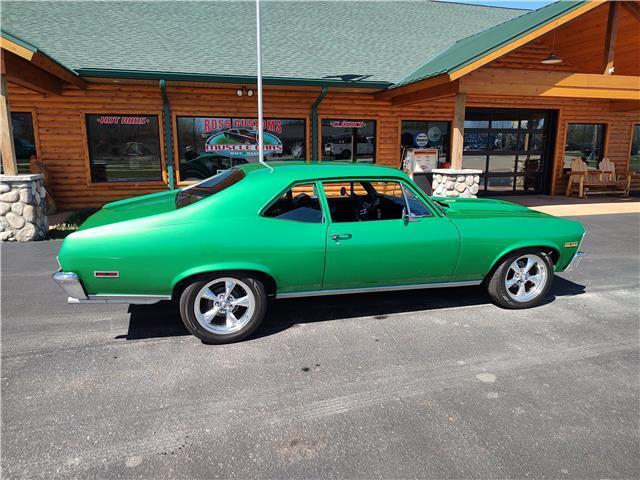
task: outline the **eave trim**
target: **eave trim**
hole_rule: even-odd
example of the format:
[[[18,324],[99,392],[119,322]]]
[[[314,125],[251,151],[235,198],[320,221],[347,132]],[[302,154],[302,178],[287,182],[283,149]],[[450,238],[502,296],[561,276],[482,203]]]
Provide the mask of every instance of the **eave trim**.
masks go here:
[[[254,76],[242,76],[176,72],[147,71],[131,70],[109,69],[82,68],[77,70],[79,76],[87,78],[112,78],[146,80],[186,81],[193,82],[226,83],[255,83],[258,79]],[[315,79],[280,77],[263,77],[263,83],[273,85],[325,86],[348,88],[379,89],[385,89],[393,84],[389,82],[367,81],[345,81],[333,79]]]

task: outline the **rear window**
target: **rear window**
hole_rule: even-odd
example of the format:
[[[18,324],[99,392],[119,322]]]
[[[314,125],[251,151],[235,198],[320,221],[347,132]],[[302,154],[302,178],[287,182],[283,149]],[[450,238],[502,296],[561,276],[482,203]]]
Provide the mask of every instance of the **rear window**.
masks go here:
[[[232,168],[204,180],[200,182],[181,189],[176,198],[176,207],[181,208],[213,195],[237,183],[247,175],[241,170],[236,168]]]

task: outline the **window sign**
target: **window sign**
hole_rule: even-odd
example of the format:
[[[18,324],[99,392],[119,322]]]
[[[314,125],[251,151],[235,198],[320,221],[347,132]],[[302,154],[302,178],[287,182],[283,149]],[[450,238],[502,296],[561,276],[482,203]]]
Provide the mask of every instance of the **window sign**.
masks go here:
[[[376,122],[371,120],[333,120],[327,119],[322,121],[322,161],[331,160],[358,162],[374,162],[376,141],[375,136],[376,126]]]
[[[158,119],[156,115],[103,115],[87,114],[86,119],[91,176],[93,182],[129,182],[162,181]]]
[[[604,147],[605,128],[605,124],[569,124],[567,130],[564,161],[564,168],[569,169],[572,161],[576,158],[581,158],[592,168],[598,168],[598,164],[602,160]]]
[[[258,120],[250,118],[209,117],[177,117],[177,127],[180,164],[180,180],[192,180],[205,178],[237,165],[259,161],[258,140]],[[305,160],[305,119],[264,119],[263,124],[264,156],[266,160]]]

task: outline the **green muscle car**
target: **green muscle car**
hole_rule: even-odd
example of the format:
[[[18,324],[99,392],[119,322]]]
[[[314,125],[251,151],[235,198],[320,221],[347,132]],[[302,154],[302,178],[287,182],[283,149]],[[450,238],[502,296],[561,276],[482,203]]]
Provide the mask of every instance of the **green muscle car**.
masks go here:
[[[401,171],[387,167],[357,164],[278,162],[240,165],[191,186],[107,204],[64,241],[59,252],[60,271],[52,275],[75,303],[153,303],[162,300],[178,300],[182,319],[188,330],[208,344],[240,340],[253,332],[264,318],[268,299],[484,284],[494,302],[505,308],[525,308],[538,305],[549,290],[554,273],[576,267],[583,254],[578,248],[585,232],[578,222],[561,219],[500,200],[429,198]]]

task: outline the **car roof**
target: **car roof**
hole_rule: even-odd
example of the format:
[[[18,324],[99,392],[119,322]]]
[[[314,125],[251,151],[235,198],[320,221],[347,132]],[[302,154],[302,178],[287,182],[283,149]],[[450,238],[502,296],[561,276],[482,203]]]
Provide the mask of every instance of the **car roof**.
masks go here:
[[[280,177],[288,177],[293,181],[298,180],[322,178],[367,177],[374,177],[378,176],[382,177],[397,176],[406,178],[406,174],[399,169],[387,166],[376,165],[365,163],[335,162],[305,162],[283,161],[276,161],[265,164],[253,163],[241,165],[234,167],[243,171],[249,176],[274,175]]]

